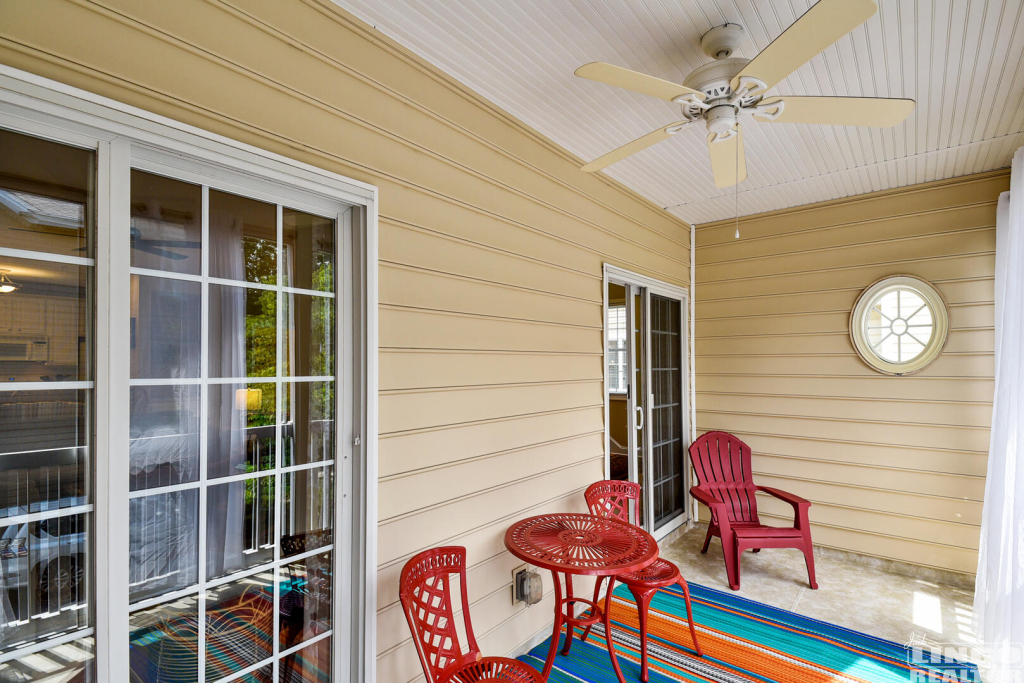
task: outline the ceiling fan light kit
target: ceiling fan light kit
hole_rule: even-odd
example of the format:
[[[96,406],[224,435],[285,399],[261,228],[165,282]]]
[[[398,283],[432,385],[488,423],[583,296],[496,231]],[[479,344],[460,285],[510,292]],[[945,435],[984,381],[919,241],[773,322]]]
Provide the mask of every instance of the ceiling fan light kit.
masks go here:
[[[760,122],[890,127],[901,123],[913,110],[915,102],[909,99],[858,97],[801,96],[775,96],[764,100],[764,94],[798,68],[878,12],[874,0],[820,0],[752,60],[734,56],[746,36],[741,25],[730,23],[712,28],[701,39],[701,50],[714,60],[695,69],[679,84],[605,63],[595,62],[582,66],[575,72],[577,76],[661,98],[679,105],[684,119],[644,136],[583,166],[585,172],[595,172],[666,139],[693,124],[704,121],[707,131],[713,178],[717,187],[729,187],[747,178],[739,125],[741,117]]]

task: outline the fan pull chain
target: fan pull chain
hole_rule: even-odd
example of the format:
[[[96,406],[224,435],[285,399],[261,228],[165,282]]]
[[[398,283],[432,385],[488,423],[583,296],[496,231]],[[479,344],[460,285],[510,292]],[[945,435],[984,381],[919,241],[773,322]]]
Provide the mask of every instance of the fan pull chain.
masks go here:
[[[735,225],[736,227],[734,239],[740,239],[740,234],[738,224],[738,186],[739,182],[738,175],[739,169],[738,169],[740,138],[739,122],[737,122],[737,139],[735,147],[735,175],[736,183],[735,181],[734,206]]]

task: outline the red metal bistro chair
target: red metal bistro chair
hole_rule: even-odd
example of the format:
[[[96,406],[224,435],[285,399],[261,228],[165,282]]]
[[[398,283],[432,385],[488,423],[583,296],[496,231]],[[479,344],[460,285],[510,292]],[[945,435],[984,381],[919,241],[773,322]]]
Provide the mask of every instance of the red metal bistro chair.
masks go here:
[[[507,683],[543,683],[538,671],[519,661],[500,657],[482,657],[475,639],[470,618],[466,579],[466,551],[464,547],[452,546],[431,549],[417,554],[406,563],[400,576],[400,598],[428,683],[474,683],[478,681],[503,681]],[[468,651],[462,652],[454,620],[450,582],[455,575],[459,577],[464,622]]]
[[[675,564],[660,557],[651,565],[638,571],[616,576],[616,580],[627,585],[634,597],[638,610],[641,646],[641,679],[646,683],[648,679],[647,644],[647,619],[650,602],[660,588],[678,584],[682,589],[686,606],[688,623],[695,651],[699,656],[703,656],[697,637],[693,619],[688,585]],[[636,526],[637,504],[631,516],[629,509],[631,500],[639,504],[641,492],[640,485],[633,482],[614,480],[604,480],[590,485],[585,492],[585,499],[592,514],[601,517],[611,517]],[[596,603],[605,577],[599,577],[595,586],[594,601]],[[585,640],[591,629],[589,625],[580,637]]]
[[[710,508],[712,516],[701,553],[706,553],[712,536],[720,536],[722,543],[729,584],[732,590],[740,589],[740,558],[743,551],[750,548],[759,553],[761,548],[797,548],[804,553],[810,587],[817,590],[808,511],[811,503],[805,499],[777,489],[753,484],[751,473],[751,449],[743,442],[727,432],[713,431],[700,436],[688,449],[700,484],[690,489],[692,495]],[[772,527],[760,523],[757,512],[756,494],[759,490],[792,505],[794,512],[794,523],[792,527]]]

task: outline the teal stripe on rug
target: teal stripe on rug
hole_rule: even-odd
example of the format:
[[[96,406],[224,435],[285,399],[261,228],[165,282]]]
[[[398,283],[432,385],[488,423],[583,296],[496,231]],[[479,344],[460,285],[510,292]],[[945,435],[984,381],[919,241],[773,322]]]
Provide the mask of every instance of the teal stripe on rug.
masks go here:
[[[651,603],[648,651],[651,663],[650,680],[659,683],[672,681],[730,683],[759,680],[768,683],[827,683],[834,680],[854,683],[980,683],[976,665],[943,657],[934,662],[911,662],[910,649],[900,644],[696,584],[690,584],[694,618],[705,657],[700,659],[691,649],[684,600],[678,586],[661,590]],[[611,683],[616,681],[608,656],[602,627],[596,626],[586,642],[575,641],[569,656],[558,655],[550,680],[554,683]],[[620,665],[627,682],[640,679],[639,644],[635,606],[625,585],[615,589],[613,628]],[[541,670],[551,639],[547,640],[520,659]]]

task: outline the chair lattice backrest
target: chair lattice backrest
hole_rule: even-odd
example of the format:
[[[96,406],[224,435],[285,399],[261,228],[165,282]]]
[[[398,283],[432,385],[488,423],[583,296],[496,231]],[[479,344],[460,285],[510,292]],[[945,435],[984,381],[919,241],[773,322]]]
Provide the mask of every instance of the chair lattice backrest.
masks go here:
[[[603,480],[590,485],[585,492],[585,499],[592,515],[603,517],[611,517],[630,524],[636,524],[637,507],[640,500],[641,488],[638,483],[616,480]],[[636,503],[632,506],[632,514],[630,510],[630,502]]]
[[[730,522],[740,522],[759,523],[756,501],[756,491],[751,472],[751,450],[749,446],[733,435],[723,431],[711,431],[702,435],[689,448],[692,463],[702,488],[708,490],[717,500],[726,504]]]
[[[403,568],[400,581],[400,597],[428,683],[433,683],[441,678],[442,673],[451,667],[474,661],[480,656],[471,625],[466,580],[466,551],[464,547],[451,546],[431,549],[418,554],[409,560]],[[463,655],[453,615],[452,594],[452,579],[457,576],[459,580],[468,652]]]

